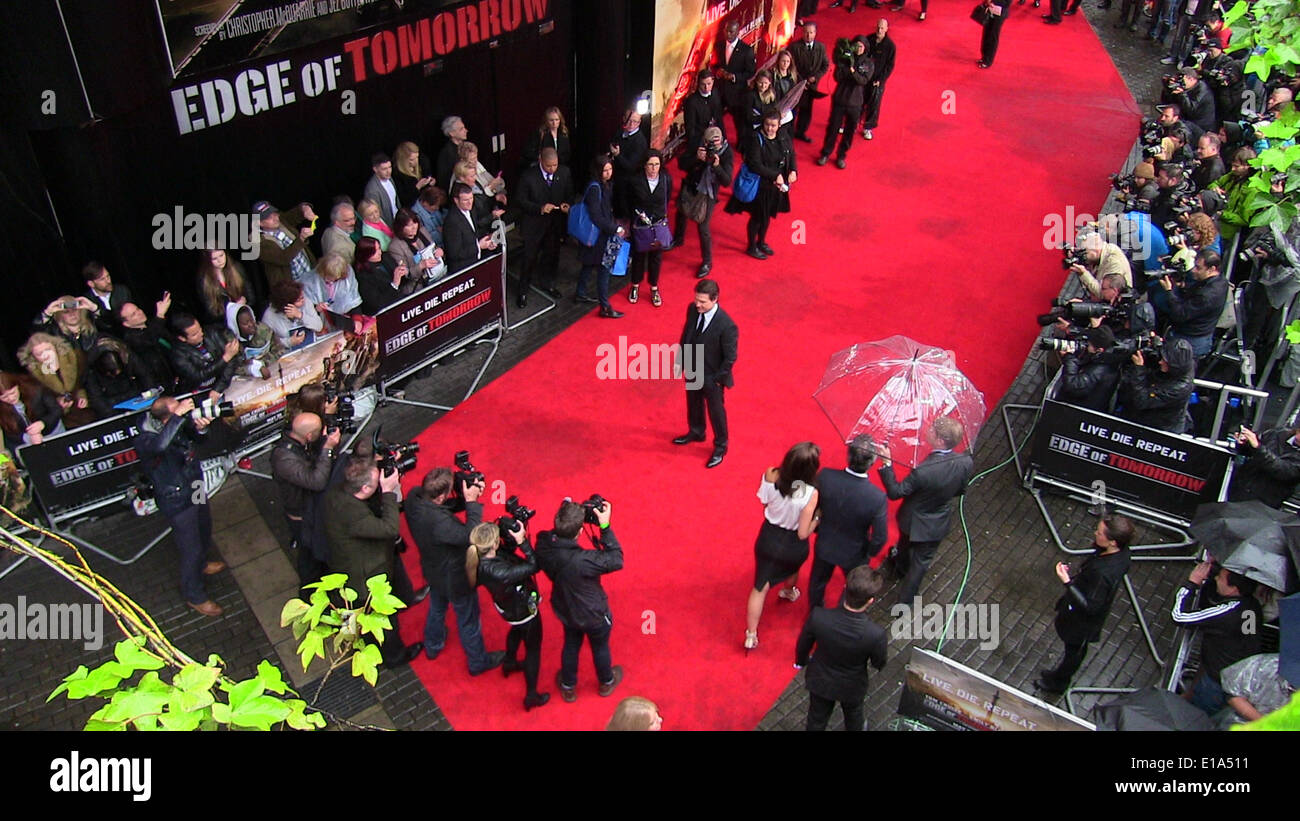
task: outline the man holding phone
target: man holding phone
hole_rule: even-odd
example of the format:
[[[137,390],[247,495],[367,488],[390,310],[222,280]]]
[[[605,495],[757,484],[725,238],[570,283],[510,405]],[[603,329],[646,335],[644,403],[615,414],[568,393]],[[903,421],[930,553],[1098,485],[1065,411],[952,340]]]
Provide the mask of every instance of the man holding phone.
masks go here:
[[[1067,689],[1072,678],[1084,661],[1088,643],[1097,641],[1117,591],[1132,561],[1128,548],[1135,534],[1134,524],[1128,518],[1114,514],[1101,518],[1094,533],[1096,551],[1074,575],[1066,563],[1056,563],[1055,574],[1065,587],[1065,591],[1056,604],[1055,628],[1065,645],[1061,659],[1055,668],[1040,671],[1040,676],[1034,683],[1035,688],[1048,694],[1058,695]]]

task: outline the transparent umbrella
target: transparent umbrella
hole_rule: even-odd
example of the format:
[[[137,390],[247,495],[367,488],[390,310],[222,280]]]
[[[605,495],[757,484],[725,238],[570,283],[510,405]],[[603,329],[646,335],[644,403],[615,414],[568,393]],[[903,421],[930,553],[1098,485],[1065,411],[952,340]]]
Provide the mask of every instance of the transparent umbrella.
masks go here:
[[[864,432],[891,449],[893,459],[912,468],[934,449],[925,433],[934,419],[946,416],[963,423],[966,450],[974,443],[987,412],[983,396],[956,366],[951,354],[943,349],[922,344],[901,335],[877,341],[860,343],[832,355],[814,397],[845,443]]]

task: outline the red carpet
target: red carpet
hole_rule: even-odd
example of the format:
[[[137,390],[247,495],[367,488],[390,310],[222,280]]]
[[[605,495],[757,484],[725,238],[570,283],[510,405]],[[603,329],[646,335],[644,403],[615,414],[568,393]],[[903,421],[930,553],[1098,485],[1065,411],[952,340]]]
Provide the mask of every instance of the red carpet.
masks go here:
[[[1135,136],[1138,112],[1103,48],[1079,16],[1058,27],[1043,26],[1031,5],[1013,6],[994,69],[977,70],[979,28],[967,18],[971,3],[934,2],[924,24],[906,12],[822,9],[821,40],[873,29],[878,17],[887,17],[899,53],[874,141],[855,141],[846,171],[815,166],[816,146],[797,143],[800,177],[792,189],[793,213],[774,222],[768,238],[777,256],[761,263],[743,256],[744,219],[719,212],[714,221],[715,269],[723,305],[741,328],[735,388],[727,396],[733,443],[723,466],[706,472],[709,444],[674,447],[669,439],[686,431],[682,383],[596,379],[597,349],[625,334],[629,343],[671,343],[679,337],[699,260],[696,234],[664,260],[662,308],[613,297],[626,319],[610,322],[592,314],[432,426],[421,438],[420,462],[408,485],[464,447],[490,479],[508,482],[487,512],[498,516],[507,493],[538,509],[534,531],[548,527],[560,499],[600,492],[613,502],[613,526],[626,548],[626,569],[604,578],[614,612],[613,658],[626,672],[615,696],[600,699],[588,650],[582,649],[577,704],[563,704],[554,685],[563,634],[546,602],[542,681],[551,704],[524,714],[522,676],[469,678],[451,618],[449,647],[435,663],[420,658],[413,666],[456,729],[601,729],[622,697],[641,694],[659,703],[667,729],[746,729],[754,727],[792,678],[793,644],[808,608],[770,598],[759,629],[761,646],[747,657],[742,649],[745,599],[753,577],[753,542],[763,516],[755,495],[761,473],[801,439],[821,444],[824,465],[843,467],[844,448],[811,397],[830,354],[854,343],[899,334],[955,351],[958,363],[993,407],[1017,374],[1037,329],[1032,319],[1061,288],[1060,253],[1044,249],[1044,214],[1095,211],[1106,196],[1106,173],[1118,170]],[[506,627],[481,591],[488,649],[501,649]],[[418,640],[427,610],[420,604],[402,620],[404,639]],[[810,134],[821,138],[829,102],[819,101]],[[407,565],[419,579],[417,556],[410,550]]]

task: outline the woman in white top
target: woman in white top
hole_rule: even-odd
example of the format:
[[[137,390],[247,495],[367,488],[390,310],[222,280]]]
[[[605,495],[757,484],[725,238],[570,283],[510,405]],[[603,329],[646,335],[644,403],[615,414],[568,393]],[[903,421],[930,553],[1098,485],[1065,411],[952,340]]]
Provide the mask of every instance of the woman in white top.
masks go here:
[[[765,518],[755,544],[756,571],[753,586],[748,599],[746,634],[744,646],[747,651],[758,646],[757,630],[767,594],[773,583],[784,583],[778,597],[793,602],[801,596],[794,583],[801,567],[809,555],[808,539],[817,524],[818,491],[813,485],[819,469],[820,449],[812,442],[802,442],[791,448],[785,456],[780,468],[770,468],[765,472],[757,495],[765,507]]]

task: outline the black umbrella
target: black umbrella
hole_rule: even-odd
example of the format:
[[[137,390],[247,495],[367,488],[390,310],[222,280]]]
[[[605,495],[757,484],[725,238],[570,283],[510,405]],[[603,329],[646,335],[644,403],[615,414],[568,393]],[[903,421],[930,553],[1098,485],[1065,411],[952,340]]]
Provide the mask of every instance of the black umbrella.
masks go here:
[[[1113,701],[1093,708],[1093,716],[1098,730],[1131,731],[1212,731],[1217,728],[1207,714],[1178,695],[1157,687],[1149,687],[1120,697]]]
[[[1284,593],[1290,593],[1300,588],[1297,569],[1300,565],[1300,521],[1293,515],[1270,507],[1258,501],[1234,503],[1213,503],[1198,506],[1189,531],[1221,566]]]

